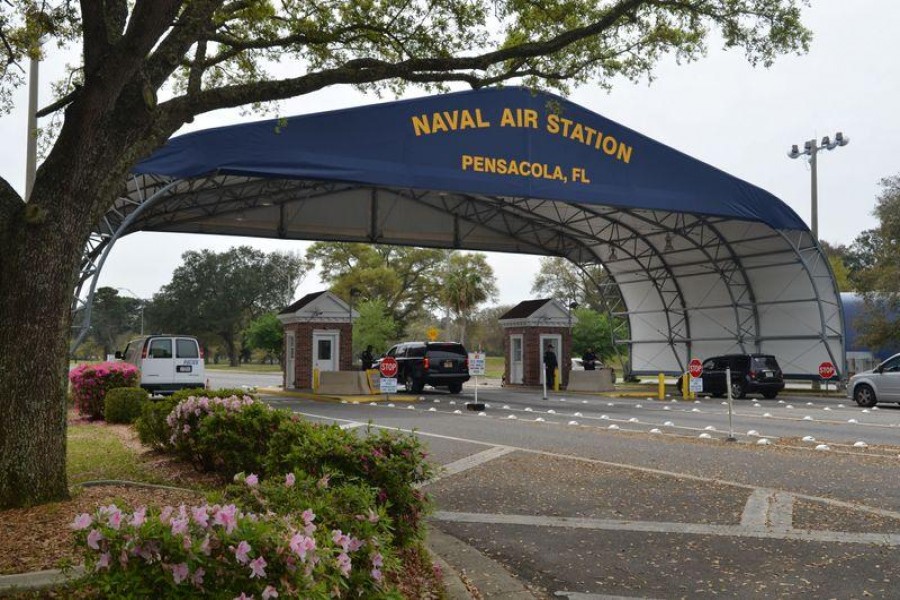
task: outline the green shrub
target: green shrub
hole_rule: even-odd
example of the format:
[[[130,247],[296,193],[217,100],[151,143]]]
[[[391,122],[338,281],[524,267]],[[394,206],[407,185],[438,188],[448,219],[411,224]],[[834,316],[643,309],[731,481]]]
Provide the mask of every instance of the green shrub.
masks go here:
[[[191,397],[179,403],[167,418],[175,452],[182,458],[191,462],[199,469],[218,473],[228,480],[241,471],[261,473],[267,452],[269,438],[289,413],[276,410],[248,396],[224,398],[210,398],[205,397]]]
[[[140,416],[143,404],[148,401],[149,395],[144,389],[137,387],[113,388],[107,392],[104,401],[104,412],[105,420],[110,423],[123,423],[128,424],[132,423]]]
[[[421,521],[430,508],[427,496],[414,486],[430,479],[433,472],[419,441],[415,436],[398,434],[384,431],[361,438],[348,430],[342,430],[338,426],[314,424],[295,418],[283,421],[270,440],[265,468],[265,472],[304,472],[335,485],[343,485],[347,483],[365,482],[376,490],[376,502],[386,510],[393,523],[397,542],[401,547],[410,545],[420,540],[423,532]]]
[[[142,509],[128,514],[112,503],[100,508],[94,515],[80,514],[72,522],[77,546],[83,556],[86,570],[82,584],[102,597],[227,598],[364,598],[376,600],[403,599],[385,580],[381,571],[385,565],[396,564],[383,540],[373,537],[360,538],[321,523],[312,510],[297,511],[291,515],[245,514],[234,504],[166,507],[159,513]]]
[[[172,431],[166,419],[178,403],[170,397],[158,400],[150,400],[142,405],[141,414],[136,420],[134,424],[141,442],[158,450],[164,451],[172,449],[171,439]]]

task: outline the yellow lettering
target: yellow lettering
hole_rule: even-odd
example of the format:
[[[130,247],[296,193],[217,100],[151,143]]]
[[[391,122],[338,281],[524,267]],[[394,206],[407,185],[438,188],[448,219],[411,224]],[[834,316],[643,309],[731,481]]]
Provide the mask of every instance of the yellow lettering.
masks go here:
[[[485,157],[485,172],[492,173],[496,173],[496,159],[491,157]]]
[[[491,124],[487,121],[483,119],[480,108],[475,110],[476,116],[476,120],[478,128],[488,128]]]
[[[611,156],[615,154],[618,147],[618,142],[614,137],[610,136],[606,136],[603,140],[603,151],[607,154]]]
[[[603,133],[598,131],[597,134],[596,140],[594,145],[595,149],[600,149],[602,141],[603,141]]]
[[[473,161],[473,157],[471,155],[463,154],[462,157],[462,170],[468,170],[468,168],[472,166]]]
[[[509,167],[507,173],[511,175],[520,175],[519,166],[515,160],[511,160],[508,165]]]
[[[515,127],[515,122],[511,110],[507,108],[504,108],[501,118],[501,127],[508,127],[506,126]]]
[[[478,172],[484,172],[484,167],[485,157],[481,156],[479,156],[475,158],[475,170]]]
[[[530,109],[524,109],[524,127],[528,127],[536,129],[538,128],[538,115],[537,111]]]
[[[447,126],[441,117],[440,113],[434,113],[432,117],[432,132],[436,132],[441,131],[447,132],[448,128]]]
[[[598,133],[596,130],[588,126],[584,126],[584,129],[587,134],[584,143],[587,145],[591,145],[593,140],[594,135]]]
[[[417,137],[424,134],[427,135],[431,133],[429,122],[427,115],[421,115],[420,117],[412,116],[412,121],[414,129],[415,134]]]
[[[630,163],[631,154],[632,154],[633,147],[623,144],[619,144],[619,150],[617,155],[617,159],[624,161],[626,164]]]
[[[572,129],[571,139],[579,141],[584,143],[583,129],[581,124],[575,123],[573,130]]]
[[[475,123],[473,118],[471,114],[468,110],[464,110],[461,115],[460,122],[460,129],[475,128]]]
[[[552,134],[556,134],[559,133],[559,117],[555,114],[550,113],[547,118],[547,131]]]
[[[451,130],[455,130],[458,129],[458,123],[459,111],[455,110],[451,112],[449,111],[444,111],[443,114],[445,120]]]
[[[508,165],[507,160],[501,158],[497,160],[497,173],[505,176],[508,172]]]
[[[569,119],[563,118],[559,119],[563,124],[563,130],[562,135],[565,137],[569,137],[569,127],[572,125],[573,121]]]

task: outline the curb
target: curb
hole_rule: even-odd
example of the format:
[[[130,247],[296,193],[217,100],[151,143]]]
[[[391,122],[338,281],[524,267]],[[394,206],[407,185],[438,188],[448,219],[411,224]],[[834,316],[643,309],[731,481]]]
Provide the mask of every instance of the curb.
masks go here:
[[[452,572],[451,580],[456,580],[462,588],[464,595],[459,596],[451,595],[451,586],[447,584],[448,594],[452,600],[469,600],[476,597],[485,600],[536,600],[537,596],[527,589],[523,583],[514,577],[500,564],[459,539],[441,531],[433,524],[428,524],[427,529],[427,544],[432,553],[442,559],[448,566],[450,570],[444,569],[446,583],[448,572]],[[463,582],[463,577],[476,588],[478,596],[468,590]]]
[[[360,404],[374,402],[383,402],[385,397],[381,394],[359,395],[351,395],[343,396],[316,394],[311,392],[293,391],[289,391],[278,388],[257,388],[258,394],[280,397],[286,397],[306,399],[330,403],[355,403]],[[415,395],[399,394],[390,394],[390,401],[399,402],[416,402],[419,397]]]
[[[0,575],[0,595],[7,593],[34,591],[63,585],[73,580],[80,578],[84,573],[84,567],[79,564],[66,573],[58,569],[54,569],[11,575]]]

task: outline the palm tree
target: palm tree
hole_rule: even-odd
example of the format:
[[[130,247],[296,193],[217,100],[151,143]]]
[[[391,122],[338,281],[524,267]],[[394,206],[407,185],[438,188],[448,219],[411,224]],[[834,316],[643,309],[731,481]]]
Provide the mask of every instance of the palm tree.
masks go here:
[[[448,309],[460,321],[460,342],[465,344],[466,328],[470,315],[478,305],[486,301],[495,299],[497,295],[497,288],[492,268],[488,265],[485,255],[480,253],[463,254],[459,253],[454,253],[449,256],[447,269],[442,290],[443,300]]]

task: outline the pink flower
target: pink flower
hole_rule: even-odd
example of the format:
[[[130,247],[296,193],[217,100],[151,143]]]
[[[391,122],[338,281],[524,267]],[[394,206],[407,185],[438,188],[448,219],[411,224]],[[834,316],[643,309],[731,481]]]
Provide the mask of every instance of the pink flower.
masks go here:
[[[75,530],[83,530],[91,526],[93,522],[92,517],[86,513],[82,513],[77,515],[74,520],[70,527]]]
[[[235,597],[234,600],[253,600],[254,596],[252,595],[248,596],[244,593],[242,592],[240,596]]]
[[[105,552],[101,554],[96,566],[98,570],[99,569],[104,568],[109,568],[111,558],[109,552]]]
[[[217,511],[214,517],[214,523],[225,527],[227,533],[231,533],[236,527],[236,522],[237,508],[233,505],[227,505]]]
[[[289,546],[292,551],[297,554],[300,559],[305,561],[307,552],[314,550],[316,547],[316,543],[314,539],[310,537],[306,537],[296,533],[291,539]]]
[[[195,571],[191,578],[192,584],[197,587],[202,587],[205,571],[202,567],[198,567]]]
[[[192,508],[192,515],[195,522],[205,528],[209,527],[209,516],[207,510],[207,505],[198,507]]]
[[[351,569],[351,559],[344,551],[338,555],[337,562],[340,570],[344,576],[348,576]]]
[[[172,535],[183,535],[188,533],[188,528],[189,520],[186,518],[180,518],[176,519],[171,519],[171,531]]]
[[[257,577],[261,578],[265,577],[265,568],[267,564],[264,558],[261,556],[250,562],[251,575],[250,576],[252,579]]]
[[[377,568],[373,568],[371,571],[371,575],[374,580],[377,581],[381,581],[382,579],[382,572]]]
[[[252,487],[256,487],[258,484],[258,476],[255,474],[251,473],[250,475],[246,477],[245,482],[247,486]]]
[[[372,558],[372,563],[373,567],[379,568],[384,565],[383,564],[383,557],[381,553],[375,553]]]
[[[143,506],[134,512],[129,524],[135,527],[139,527],[145,523],[146,519],[146,507]]]
[[[295,484],[295,475],[292,473],[288,473],[285,477],[285,486],[288,487],[293,487]]]
[[[172,566],[172,573],[175,584],[179,584],[187,578],[189,573],[189,569],[187,563],[181,563]]]
[[[316,516],[311,509],[307,509],[302,513],[302,517],[306,525],[311,524],[315,520]]]
[[[277,598],[279,595],[277,591],[273,586],[270,585],[266,587],[262,593],[262,600],[268,600],[272,598]]]
[[[200,550],[204,555],[209,556],[211,551],[210,550],[210,537],[208,534],[204,539],[200,546]]]
[[[89,547],[95,550],[99,550],[99,541],[104,540],[102,533],[96,529],[92,529],[87,537],[87,543]]]
[[[159,517],[160,521],[164,524],[169,524],[170,518],[175,509],[171,506],[165,506],[161,512]]]
[[[248,554],[252,549],[251,545],[245,541],[241,541],[235,551],[235,557],[238,562],[242,564],[246,564],[249,561]]]
[[[360,539],[351,537],[349,543],[349,551],[354,552],[358,551],[365,543]]]

